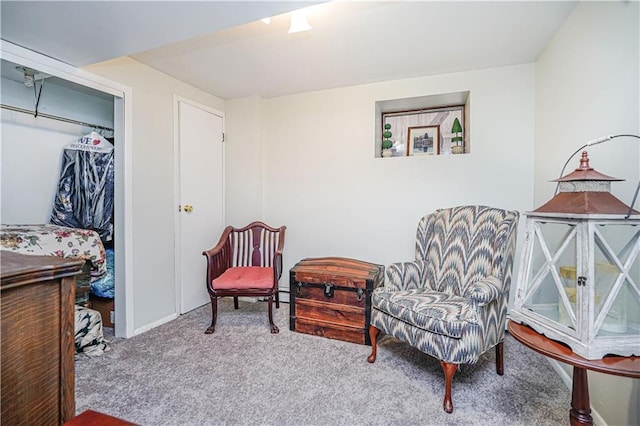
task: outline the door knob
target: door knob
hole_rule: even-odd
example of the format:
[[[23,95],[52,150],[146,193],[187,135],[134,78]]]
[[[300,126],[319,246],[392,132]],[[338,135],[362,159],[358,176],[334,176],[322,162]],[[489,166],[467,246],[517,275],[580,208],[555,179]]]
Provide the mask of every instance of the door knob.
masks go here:
[[[184,211],[188,213],[192,212],[193,210],[193,206],[188,204],[185,204],[184,207]]]

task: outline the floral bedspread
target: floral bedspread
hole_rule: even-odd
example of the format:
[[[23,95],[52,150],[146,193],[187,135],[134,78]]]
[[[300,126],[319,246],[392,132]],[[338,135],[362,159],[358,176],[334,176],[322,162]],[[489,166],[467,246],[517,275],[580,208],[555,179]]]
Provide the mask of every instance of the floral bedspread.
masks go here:
[[[0,249],[13,251],[25,254],[40,255],[52,255],[62,257],[89,260],[92,264],[92,280],[99,278],[107,272],[105,249],[97,232],[91,230],[72,228],[50,224],[42,224],[40,225],[2,225],[0,229]]]

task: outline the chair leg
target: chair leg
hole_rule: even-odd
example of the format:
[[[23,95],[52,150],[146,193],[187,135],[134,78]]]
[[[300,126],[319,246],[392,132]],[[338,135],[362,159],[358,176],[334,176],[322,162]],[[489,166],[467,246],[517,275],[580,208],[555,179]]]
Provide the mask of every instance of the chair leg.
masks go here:
[[[504,373],[504,340],[496,345],[496,370],[497,374],[502,376]]]
[[[275,294],[276,308],[279,309],[279,291],[276,290]]]
[[[210,297],[211,301],[212,313],[212,318],[211,325],[206,329],[205,334],[210,334],[214,333],[215,329],[216,322],[217,316],[217,297]]]
[[[233,300],[234,298],[234,309],[238,309],[239,308],[238,301],[238,297],[234,297]]]
[[[371,354],[367,357],[367,362],[371,363],[375,362],[377,355],[377,338],[379,333],[379,329],[372,325],[369,325],[368,333],[369,331],[369,333],[372,350]]]
[[[276,334],[280,332],[279,331],[278,327],[274,324],[273,319],[273,296],[269,296],[268,299],[268,312],[269,320],[271,331],[272,334]]]
[[[453,413],[453,405],[451,396],[452,380],[455,373],[459,365],[450,363],[443,361],[439,361],[444,371],[445,377],[445,395],[443,403],[443,407],[445,412],[449,413]]]

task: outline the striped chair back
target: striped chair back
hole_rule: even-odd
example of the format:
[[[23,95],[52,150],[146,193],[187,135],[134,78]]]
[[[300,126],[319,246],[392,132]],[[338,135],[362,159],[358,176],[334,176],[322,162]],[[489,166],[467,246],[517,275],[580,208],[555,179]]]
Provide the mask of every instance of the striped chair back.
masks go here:
[[[231,262],[233,267],[245,267],[250,266],[273,267],[272,262],[280,240],[280,231],[273,231],[257,225],[244,230],[234,230],[229,235],[229,241],[233,255]]]

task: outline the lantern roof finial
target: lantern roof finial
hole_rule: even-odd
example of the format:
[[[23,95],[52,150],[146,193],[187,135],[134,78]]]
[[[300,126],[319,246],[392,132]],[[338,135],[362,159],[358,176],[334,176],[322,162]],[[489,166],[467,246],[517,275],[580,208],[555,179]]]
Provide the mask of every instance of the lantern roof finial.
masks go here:
[[[551,181],[554,182],[586,181],[623,181],[624,179],[615,178],[601,173],[592,168],[590,165],[587,151],[583,151],[580,160],[580,166],[571,173]]]

